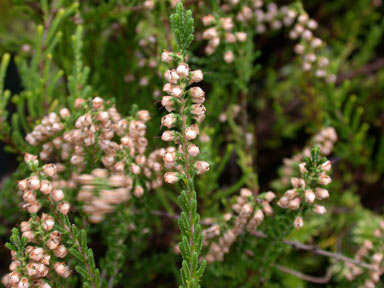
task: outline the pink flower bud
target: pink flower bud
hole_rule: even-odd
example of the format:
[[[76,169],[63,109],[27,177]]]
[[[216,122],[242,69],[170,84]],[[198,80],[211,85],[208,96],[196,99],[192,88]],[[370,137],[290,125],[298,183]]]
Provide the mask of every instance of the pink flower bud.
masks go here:
[[[299,209],[301,202],[300,198],[295,198],[289,202],[288,207],[288,208],[292,210],[296,210]]]
[[[191,78],[192,82],[197,83],[203,80],[204,76],[202,70],[198,69],[200,70],[195,70],[191,72]]]
[[[242,206],[241,210],[240,215],[247,217],[249,217],[251,214],[253,210],[253,207],[249,204],[248,203],[246,204],[243,206]]]
[[[67,215],[70,209],[70,204],[67,202],[61,202],[60,204],[59,202],[58,208],[60,213],[64,215]]]
[[[318,25],[316,21],[312,19],[310,19],[307,24],[307,27],[312,30],[317,29]]]
[[[35,192],[31,190],[26,190],[28,191],[24,191],[23,196],[24,201],[32,203],[30,202],[36,202],[36,194]]]
[[[18,288],[28,288],[29,286],[29,282],[28,278],[24,277],[22,278],[21,278],[19,283],[18,284]]]
[[[215,37],[215,38],[210,39],[208,43],[208,47],[211,47],[215,49],[215,48],[219,46],[221,41],[219,37]]]
[[[240,196],[245,199],[246,199],[251,196],[252,196],[252,192],[249,189],[245,188],[241,188],[240,192]]]
[[[31,227],[29,222],[25,221],[22,221],[20,225],[20,229],[22,233],[23,232],[31,231]]]
[[[68,252],[67,248],[63,245],[60,245],[55,249],[53,251],[56,257],[63,258],[68,254]]]
[[[42,248],[38,247],[36,248],[34,248],[30,253],[29,257],[33,260],[38,262],[39,261],[42,259],[44,252],[44,250]]]
[[[176,160],[176,156],[175,152],[166,152],[163,157],[164,162],[169,163],[174,163]]]
[[[102,122],[105,122],[109,120],[110,118],[109,113],[106,111],[99,111],[97,114],[96,119]]]
[[[140,186],[136,186],[134,190],[134,194],[137,198],[141,198],[143,196],[144,192],[144,188]]]
[[[166,142],[169,142],[175,140],[175,132],[171,130],[167,130],[169,131],[164,131],[162,134],[161,139]]]
[[[39,202],[35,201],[36,202],[32,202],[25,204],[25,208],[26,207],[28,212],[32,214],[38,212],[40,208],[40,206]]]
[[[265,197],[266,201],[271,202],[275,199],[276,196],[275,193],[274,193],[270,191],[265,193]]]
[[[326,213],[326,208],[324,206],[316,205],[315,205],[313,209],[314,212],[321,215]]]
[[[192,125],[191,126],[186,128],[185,131],[185,135],[187,140],[190,141],[195,139],[199,133],[199,129],[198,125],[194,124]]]
[[[9,283],[13,285],[17,284],[20,280],[20,274],[17,272],[11,272],[8,276]]]
[[[234,60],[234,55],[232,51],[227,51],[226,53],[225,51],[224,57],[224,61],[229,64],[233,62]]]
[[[57,189],[53,190],[52,190],[50,194],[54,201],[57,202],[58,202],[64,199],[64,192],[61,190],[59,189],[55,190]]]
[[[41,261],[43,264],[48,266],[49,265],[51,256],[47,253],[45,254],[44,254],[41,260]]]
[[[92,101],[92,108],[96,110],[101,109],[104,107],[104,100],[100,97],[95,97]]]
[[[140,174],[141,170],[140,166],[139,166],[135,164],[131,164],[129,168],[132,173],[136,175]]]
[[[284,195],[286,197],[290,200],[294,198],[298,195],[296,189],[289,189],[291,190],[287,190]]]
[[[268,216],[272,215],[273,214],[273,210],[269,203],[267,201],[263,201],[265,202],[262,202],[263,208],[264,213]]]
[[[81,98],[77,98],[76,97],[75,102],[74,104],[76,109],[80,109],[81,108],[83,103],[85,103],[85,100]]]
[[[168,112],[170,112],[174,110],[175,108],[174,101],[172,96],[163,96],[161,102],[161,103]]]
[[[176,84],[180,78],[180,77],[176,71],[174,70],[166,70],[164,74],[164,78],[169,82],[173,84]]]
[[[166,83],[163,87],[163,91],[170,94],[172,91],[173,85],[170,83]]]
[[[182,64],[179,64],[176,70],[176,71],[180,77],[184,77],[184,78],[188,77],[189,73],[190,70],[188,65],[184,63],[180,63]]]
[[[323,185],[327,185],[331,183],[332,179],[327,175],[325,174],[321,174],[319,177],[319,184]]]
[[[26,268],[27,270],[27,274],[30,276],[34,276],[38,274],[39,263],[29,263]]]
[[[175,126],[176,120],[175,114],[171,114],[173,113],[166,115],[162,117],[161,122],[162,126],[164,126],[170,129],[171,128]]]
[[[207,16],[203,16],[201,19],[202,22],[204,26],[209,26],[213,24],[214,24],[215,20],[215,17],[212,15],[205,15]]]
[[[316,196],[314,192],[313,191],[309,189],[310,190],[306,190],[305,193],[305,201],[308,203],[312,204],[315,200]]]
[[[66,118],[70,116],[70,111],[66,108],[62,108],[59,113],[60,113],[61,118],[65,119]]]
[[[205,116],[206,108],[201,104],[193,104],[192,107],[192,114],[195,115],[194,118],[196,121],[201,122],[204,120]]]
[[[320,200],[322,200],[328,198],[329,198],[329,194],[328,190],[321,188],[317,187],[319,188],[316,188],[316,198]]]
[[[137,113],[138,118],[140,121],[147,122],[149,119],[150,121],[150,115],[149,111],[145,110],[139,110]]]
[[[11,271],[15,271],[17,270],[17,266],[18,268],[21,264],[21,262],[19,261],[12,261],[10,265],[9,266],[9,270]]]
[[[171,96],[173,96],[179,98],[181,97],[183,93],[183,89],[180,86],[176,85],[177,86],[173,86],[172,89],[171,94],[170,92]]]
[[[289,200],[287,197],[283,196],[284,197],[281,197],[277,203],[277,205],[281,207],[282,208],[288,208]]]
[[[40,181],[38,177],[37,176],[33,176],[28,179],[28,184],[30,188],[34,190],[38,190],[40,187]]]
[[[59,239],[55,238],[52,238],[47,241],[47,246],[50,250],[54,250],[55,249],[59,246],[60,242]]]
[[[64,264],[64,262],[58,262],[54,264],[54,268],[57,274],[62,277],[65,278],[69,277],[71,273],[69,267]]]
[[[364,286],[362,287],[367,288],[375,288],[376,286],[374,282],[369,279],[366,279],[364,283]]]
[[[308,172],[305,166],[307,164],[303,162],[304,163],[300,163],[299,166],[300,172],[303,176],[303,174]]]
[[[205,92],[199,87],[193,87],[189,89],[189,93],[191,96],[194,103],[200,104],[204,103],[205,99]]]
[[[52,177],[56,175],[57,173],[57,169],[56,165],[52,164],[47,164],[43,166],[43,170],[44,174],[50,177]]]
[[[235,35],[238,41],[241,42],[245,42],[247,39],[247,34],[244,32],[238,32],[236,33],[235,34]]]
[[[54,225],[55,221],[54,221],[53,217],[49,216],[50,215],[43,214],[42,219],[41,217],[42,222],[42,226],[44,230],[48,231],[52,229]]]
[[[332,166],[331,162],[329,160],[325,162],[321,165],[321,167],[322,169],[327,172],[331,170]]]
[[[205,161],[198,161],[195,163],[195,167],[197,171],[197,175],[198,173],[199,175],[204,173],[208,171],[209,171],[209,163]]]
[[[304,223],[302,217],[296,217],[294,221],[294,227],[297,229],[299,229],[303,227]]]
[[[24,160],[27,163],[31,163],[36,164],[38,163],[38,159],[36,155],[31,154],[27,153],[25,153]]]
[[[179,179],[178,174],[175,172],[169,172],[165,173],[164,177],[164,181],[167,183],[172,184],[176,183]]]
[[[254,213],[253,219],[255,219],[257,225],[260,225],[261,223],[264,219],[264,214],[262,210],[259,209],[255,211],[255,215]]]
[[[52,187],[52,183],[50,181],[46,180],[42,180],[41,183],[40,187],[40,191],[44,194],[47,195],[51,192],[53,188]]]
[[[190,145],[189,143],[187,150],[188,148],[188,152],[191,157],[196,157],[200,152],[200,151],[197,145],[191,143]]]
[[[24,180],[20,180],[18,183],[18,189],[22,191],[24,191],[28,188],[28,184],[27,180],[23,179]]]
[[[22,233],[22,237],[23,237],[27,238],[28,242],[33,242],[35,241],[35,237],[33,232],[31,231],[26,231]]]
[[[300,179],[296,177],[292,177],[291,180],[291,185],[295,188],[305,188],[305,181],[302,179]]]
[[[210,28],[204,31],[202,36],[203,38],[203,39],[207,40],[217,37],[218,35],[217,31],[215,27],[211,27],[213,28]]]
[[[169,51],[165,50],[164,50],[161,55],[161,61],[168,63],[170,63],[173,59],[172,57],[173,53]]]

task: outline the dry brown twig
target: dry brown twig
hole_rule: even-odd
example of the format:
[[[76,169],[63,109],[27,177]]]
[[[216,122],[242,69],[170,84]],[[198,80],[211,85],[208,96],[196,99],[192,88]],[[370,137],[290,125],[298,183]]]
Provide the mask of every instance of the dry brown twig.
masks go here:
[[[281,240],[285,244],[293,247],[298,250],[309,251],[314,254],[336,259],[336,260],[351,263],[363,267],[370,270],[376,270],[374,266],[364,262],[356,260],[352,258],[347,257],[339,253],[330,252],[319,248],[319,247],[312,245],[308,245],[300,242],[287,240]],[[177,215],[173,215],[163,211],[155,211],[151,211],[152,215],[162,216],[173,219],[177,219],[180,217]],[[257,231],[250,233],[254,236],[260,238],[269,238],[266,234],[260,231]],[[214,223],[208,223],[203,221],[199,224],[206,226],[210,226]]]

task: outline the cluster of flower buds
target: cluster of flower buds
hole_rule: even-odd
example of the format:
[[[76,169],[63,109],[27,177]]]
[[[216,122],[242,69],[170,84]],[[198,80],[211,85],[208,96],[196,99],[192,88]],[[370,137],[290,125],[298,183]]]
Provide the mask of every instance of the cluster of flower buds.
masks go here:
[[[18,182],[18,188],[23,194],[23,198],[25,202],[24,206],[32,216],[28,221],[21,222],[20,229],[22,233],[22,237],[27,239],[28,243],[34,243],[30,246],[27,246],[21,255],[12,250],[12,262],[10,266],[11,272],[3,277],[2,282],[6,287],[42,287],[47,288],[52,287],[44,279],[48,274],[50,270],[54,270],[59,276],[66,278],[71,274],[69,267],[59,260],[66,257],[68,251],[65,245],[61,243],[61,233],[55,230],[55,218],[43,212],[40,217],[36,215],[42,206],[38,199],[41,194],[45,195],[56,212],[66,215],[70,208],[70,204],[64,200],[64,191],[54,189],[52,183],[48,178],[55,177],[57,173],[57,167],[53,164],[46,164],[41,169],[36,155],[26,154],[24,159],[27,164],[34,171],[31,176]],[[55,257],[54,261],[51,261],[51,257]]]
[[[208,45],[205,49],[206,54],[209,55],[213,54],[221,42],[226,43],[227,47],[236,43],[241,42],[245,42],[247,39],[247,34],[244,32],[234,32],[234,25],[232,17],[226,17],[216,18],[212,15],[207,15],[202,17],[203,24],[206,28],[202,34],[202,38],[208,41]],[[228,49],[224,54],[224,61],[227,63],[232,63],[234,60],[234,54],[232,50]],[[248,18],[248,16],[245,17]]]
[[[170,163],[164,162],[165,154],[169,152],[168,157],[174,153],[175,153],[175,147],[171,146],[155,150],[148,155],[146,166],[144,170],[146,177],[153,179],[151,183],[151,189],[155,189],[162,186],[164,177],[165,169],[167,165],[171,165],[172,161]],[[175,168],[181,168],[179,165]]]
[[[133,190],[134,196],[141,197],[145,188],[149,189],[160,185],[158,172],[163,169],[152,160],[148,160],[145,153],[148,141],[145,136],[146,132],[146,122],[150,119],[149,112],[145,110],[139,110],[134,117],[124,118],[119,114],[114,106],[100,98],[100,96],[89,100],[79,98],[75,100],[75,115],[71,115],[70,111],[65,108],[60,110],[60,116],[52,113],[26,137],[30,144],[43,146],[39,158],[44,161],[56,161],[56,169],[60,171],[67,169],[72,171],[72,179],[62,179],[55,177],[52,183],[56,197],[61,197],[59,187],[74,189],[83,184],[78,182],[79,176],[86,165],[95,168],[96,155],[100,155],[103,168],[108,169],[105,173],[110,174],[113,179],[122,175],[128,175],[130,182],[119,187],[114,186],[110,191],[105,191],[105,198],[84,197],[95,190],[87,185],[83,190],[89,190],[87,194],[77,196],[88,203],[95,201],[96,205],[85,206],[88,214],[92,215],[93,223],[103,218],[104,213],[98,213],[102,211],[108,211],[112,206],[102,201],[116,201],[108,197],[120,199],[118,203],[125,201],[129,198],[129,190]],[[28,199],[26,207],[29,211],[39,210],[38,203],[34,201],[33,192],[28,192],[24,199]],[[37,182],[32,178],[32,183]]]
[[[329,62],[328,58],[322,56],[318,56],[318,49],[326,45],[320,38],[314,37],[312,31],[316,29],[318,25],[316,21],[310,18],[307,13],[301,13],[297,19],[297,23],[293,27],[289,34],[291,39],[299,39],[299,43],[295,45],[294,49],[295,53],[302,56],[303,61],[302,68],[305,72],[313,71],[316,77],[323,79],[330,83],[336,82],[336,75],[329,72],[328,69]]]
[[[214,224],[208,228],[203,230],[202,232],[203,236],[203,244],[204,246],[208,246],[211,240],[220,235],[220,226],[216,224]]]
[[[231,44],[246,41],[248,35],[243,32],[234,33],[233,31],[236,26],[235,20],[244,25],[252,20],[256,23],[255,27],[256,33],[261,34],[265,33],[269,29],[274,30],[278,30],[288,26],[290,30],[289,34],[290,38],[298,41],[294,49],[295,53],[302,56],[303,61],[302,68],[304,72],[314,71],[314,75],[319,78],[324,79],[328,82],[336,82],[336,76],[328,71],[328,67],[329,61],[326,57],[318,56],[318,50],[326,45],[321,39],[314,36],[313,32],[318,26],[317,22],[309,17],[306,12],[297,13],[296,9],[286,6],[279,7],[273,2],[268,3],[265,8],[263,0],[257,0],[253,1],[253,8],[238,0],[229,0],[221,6],[221,10],[226,17],[216,18],[212,15],[207,15],[202,17],[203,26],[208,27],[203,33],[202,38],[209,41],[206,50],[206,54],[209,55],[213,53],[221,43],[225,43],[226,47],[230,47]],[[235,57],[232,49],[226,51],[224,55],[224,60],[228,63],[232,63]]]
[[[312,158],[306,158],[306,162],[299,163],[301,178],[296,177],[292,177],[291,180],[292,189],[287,190],[277,203],[281,208],[288,209],[295,211],[299,211],[299,214],[303,213],[305,208],[311,208],[315,213],[320,214],[326,213],[326,208],[323,206],[315,204],[315,200],[323,200],[329,198],[329,192],[324,187],[331,183],[331,179],[327,174],[331,169],[331,161],[324,159],[319,159],[319,147],[315,147],[312,151]],[[299,230],[304,224],[303,220],[301,216],[297,216],[294,222],[294,227]]]
[[[77,180],[81,185],[79,193],[77,195],[77,200],[84,202],[82,209],[88,216],[89,221],[92,223],[99,223],[103,221],[105,217],[105,215],[114,211],[116,205],[128,201],[131,196],[131,191],[133,187],[133,181],[130,176],[123,174],[115,174],[109,175],[108,169],[102,169],[98,168],[93,170],[91,174],[83,174],[77,177]],[[140,185],[136,185],[133,194],[137,197],[141,197],[145,191]]]
[[[162,97],[161,103],[169,113],[161,119],[161,125],[169,129],[162,133],[161,139],[166,142],[172,142],[179,144],[178,149],[172,148],[167,150],[163,156],[164,163],[167,169],[175,168],[182,173],[176,172],[167,172],[164,176],[164,181],[171,184],[177,182],[183,174],[186,175],[192,172],[187,170],[192,168],[198,174],[203,174],[209,170],[209,162],[195,160],[200,152],[199,147],[192,142],[197,139],[200,131],[198,124],[204,120],[206,110],[203,104],[205,101],[205,92],[199,87],[195,86],[189,88],[188,86],[203,80],[203,74],[201,70],[197,70],[191,71],[188,65],[182,61],[180,56],[171,52],[164,51],[162,55],[162,61],[169,63],[176,59],[180,62],[176,69],[168,70],[163,74],[168,82],[164,85],[163,91],[170,95]],[[181,162],[190,163],[182,167],[177,167]]]
[[[266,11],[263,11],[261,6],[255,10],[256,26],[256,32],[260,34],[266,32],[268,26],[273,30],[278,30],[285,26],[290,27],[289,38],[300,41],[294,48],[295,53],[302,56],[303,62],[302,67],[303,71],[314,71],[315,77],[322,78],[329,82],[336,82],[336,76],[328,72],[327,69],[329,61],[326,57],[317,56],[319,48],[325,46],[325,43],[320,39],[313,35],[313,31],[317,29],[318,24],[315,20],[311,19],[306,12],[298,13],[293,9],[286,6],[279,7],[274,3],[272,2],[267,5]]]
[[[379,228],[373,232],[373,241],[369,240],[364,240],[363,244],[357,251],[354,257],[356,261],[362,262],[369,263],[374,267],[365,274],[363,269],[359,267],[355,264],[349,262],[345,262],[345,268],[344,275],[348,281],[354,281],[358,276],[363,274],[367,277],[364,282],[364,288],[375,288],[380,281],[380,277],[384,274],[384,253],[383,255],[384,247],[383,237],[384,235],[384,221],[380,221]]]
[[[40,159],[46,161],[57,155],[60,155],[59,161],[69,161],[80,169],[85,165],[85,156],[87,152],[92,154],[90,147],[97,146],[103,153],[102,162],[105,167],[115,169],[114,165],[121,169],[121,163],[117,164],[118,160],[116,155],[117,151],[124,150],[123,157],[129,157],[134,162],[138,158],[140,163],[133,163],[127,168],[132,170],[131,166],[136,165],[141,166],[143,161],[140,156],[144,154],[148,142],[145,137],[146,129],[145,123],[150,119],[149,112],[145,110],[138,111],[135,118],[129,121],[121,117],[115,108],[108,103],[104,103],[103,98],[97,97],[89,101],[79,98],[75,100],[75,107],[80,111],[76,115],[76,119],[74,123],[70,123],[66,126],[74,125],[63,131],[65,124],[70,121],[69,117],[71,115],[68,109],[64,108],[60,110],[60,117],[52,112],[48,117],[53,121],[43,121],[41,125],[36,126],[32,132],[26,136],[26,140],[32,145],[36,146],[43,143],[40,155]],[[111,140],[116,136],[118,136],[120,143]],[[60,130],[54,129],[55,125],[62,128]],[[104,109],[106,105],[110,108]],[[50,132],[43,133],[45,130]]]
[[[43,118],[40,124],[34,127],[33,131],[26,135],[25,139],[31,146],[36,146],[47,141],[51,137],[56,134],[62,131],[65,127],[60,118],[56,113],[53,112]],[[67,117],[71,114],[68,109],[63,109],[61,113],[62,117]]]
[[[334,146],[338,139],[336,131],[333,127],[324,128],[318,133],[310,140],[308,145],[299,153],[295,154],[292,158],[285,158],[283,162],[282,175],[279,181],[285,186],[289,184],[291,176],[294,174],[299,163],[302,162],[305,157],[311,157],[311,146],[316,146],[320,147],[320,154],[326,156],[330,155],[332,153]]]
[[[64,192],[59,189],[54,189],[52,183],[48,178],[56,177],[57,173],[57,169],[56,165],[52,164],[46,164],[41,169],[40,173],[36,173],[29,177],[18,182],[18,188],[21,192],[23,198],[25,202],[23,206],[29,213],[35,214],[40,210],[41,206],[40,201],[39,203],[37,192],[39,192],[47,196],[51,200],[55,202],[60,213],[66,215],[70,208],[70,204],[64,200]],[[26,153],[24,158],[26,163],[29,165],[38,166],[38,161],[37,156]]]
[[[242,188],[236,202],[232,207],[236,215],[234,218],[233,228],[227,230],[218,240],[211,243],[208,253],[205,255],[205,259],[209,262],[219,261],[223,261],[225,254],[228,253],[231,247],[236,240],[238,236],[246,230],[251,233],[256,231],[257,227],[263,222],[265,216],[269,216],[273,214],[273,210],[270,204],[275,199],[275,194],[272,192],[261,193],[256,199],[251,191],[245,188]],[[225,220],[229,221],[233,218],[231,214],[225,215]],[[215,228],[213,232],[220,233],[220,229]],[[211,232],[212,227],[205,231]],[[210,239],[218,235],[215,233]],[[207,245],[208,241],[204,244]]]
[[[61,233],[53,229],[54,219],[50,216],[44,213],[41,218],[37,217],[32,220],[22,222],[20,226],[24,238],[26,234],[33,235],[32,239],[27,240],[33,244],[28,246],[20,253],[12,250],[12,261],[9,267],[11,272],[3,276],[2,280],[2,284],[7,287],[33,287],[50,288],[49,280],[46,278],[49,272],[54,270],[59,277],[68,278],[71,274],[71,270],[61,259],[65,258],[68,253],[68,249],[61,242]],[[35,234],[40,236],[34,236]]]
[[[124,81],[128,83],[133,82],[137,77],[138,81],[138,85],[142,87],[146,87],[152,81],[151,77],[156,77],[156,79],[160,79],[162,76],[160,72],[151,76],[147,76],[149,75],[148,71],[153,71],[153,69],[157,67],[159,63],[157,57],[152,56],[157,54],[157,39],[155,35],[149,35],[151,36],[144,37],[139,40],[139,50],[135,52],[135,59],[137,59],[137,64],[141,71],[136,71],[135,75],[128,73],[124,76]]]
[[[293,9],[286,6],[279,7],[274,3],[272,2],[267,5],[266,11],[263,11],[261,6],[255,10],[256,26],[256,32],[260,34],[264,33],[269,25],[272,30],[278,30],[285,26],[290,27],[289,38],[300,41],[294,48],[295,53],[302,56],[303,62],[302,67],[303,71],[314,71],[315,77],[322,78],[329,82],[336,82],[336,76],[328,72],[327,69],[329,61],[326,57],[317,56],[319,48],[325,46],[325,43],[320,39],[313,35],[313,31],[317,29],[318,23],[309,17],[306,12],[298,13]]]

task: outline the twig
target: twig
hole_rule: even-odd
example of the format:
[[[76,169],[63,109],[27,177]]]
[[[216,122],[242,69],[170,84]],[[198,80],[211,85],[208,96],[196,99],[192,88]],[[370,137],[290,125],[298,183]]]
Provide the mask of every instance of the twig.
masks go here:
[[[320,249],[317,246],[309,245],[295,241],[286,240],[282,240],[283,243],[293,247],[299,250],[309,251],[313,253],[313,254],[320,255],[328,257],[333,258],[340,261],[352,263],[359,266],[372,270],[377,270],[374,266],[364,262],[356,260],[352,258],[347,257],[339,253],[335,253]],[[265,233],[258,231],[250,233],[257,237],[264,238],[268,238],[268,237]]]
[[[283,266],[276,264],[273,266],[275,267],[281,271],[295,276],[308,282],[320,284],[325,284],[329,282],[332,276],[332,269],[327,269],[327,274],[322,277],[317,277],[308,275],[295,270],[293,270],[284,266]]]
[[[305,244],[300,242],[287,240],[281,240],[285,244],[293,247],[298,250],[309,251],[314,254],[332,258],[337,260],[354,264],[374,271],[377,270],[373,265],[347,257],[339,253],[335,253],[320,249],[319,247]],[[152,215],[164,216],[173,219],[177,219],[180,217],[177,215],[173,215],[166,212],[160,211],[151,211]],[[269,238],[266,234],[260,231],[257,231],[250,233],[254,236],[260,238]],[[202,221],[201,220],[200,224],[205,226],[209,226],[215,224]]]
[[[356,77],[360,75],[365,75],[373,73],[379,70],[383,67],[384,67],[384,58],[378,58],[373,62],[366,65],[356,70],[339,75],[337,79],[337,84],[341,84],[344,80],[350,79]]]

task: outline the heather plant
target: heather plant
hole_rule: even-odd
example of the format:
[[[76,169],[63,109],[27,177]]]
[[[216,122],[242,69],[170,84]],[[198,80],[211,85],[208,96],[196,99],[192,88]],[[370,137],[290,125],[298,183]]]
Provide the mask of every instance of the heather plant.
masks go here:
[[[384,220],[382,216],[384,159],[383,80],[381,40],[384,29],[382,0],[291,1],[235,0],[152,0],[72,1],[66,0],[0,1],[0,130],[1,152],[0,223],[1,285],[5,287],[239,287],[383,287],[384,257]]]

